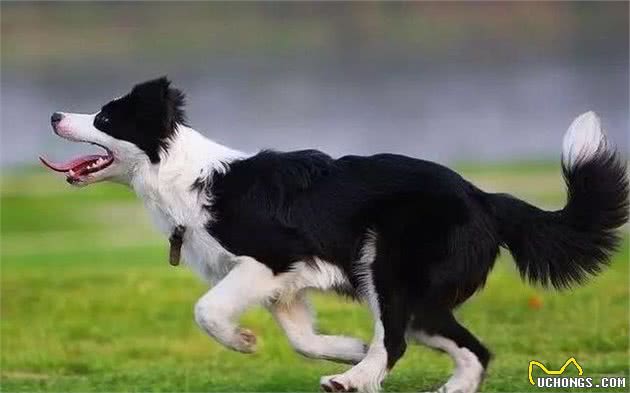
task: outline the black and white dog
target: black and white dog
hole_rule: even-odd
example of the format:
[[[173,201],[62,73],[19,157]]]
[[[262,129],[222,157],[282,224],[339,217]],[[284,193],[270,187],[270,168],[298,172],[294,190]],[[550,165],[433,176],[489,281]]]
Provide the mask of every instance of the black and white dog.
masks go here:
[[[491,356],[486,347],[455,319],[452,311],[482,287],[502,246],[510,251],[522,276],[530,281],[559,288],[579,284],[605,266],[619,239],[615,231],[628,219],[628,185],[624,163],[607,140],[594,113],[588,112],[574,120],[563,140],[562,166],[568,190],[567,206],[557,211],[545,211],[506,194],[486,193],[443,165],[398,155],[346,156],[336,159],[316,150],[287,152],[265,151],[248,155],[213,142],[185,124],[184,95],[163,78],[136,85],[129,94],[108,103],[95,114],[54,113],[51,119],[54,132],[65,139],[101,146],[107,154],[81,157],[60,165],[41,160],[53,170],[65,173],[70,184],[81,186],[107,180],[128,184],[140,197],[163,233],[171,238],[179,231],[183,260],[214,286],[194,305],[195,320],[206,333],[228,348],[243,352],[253,352],[256,339],[252,332],[237,325],[238,316],[253,305],[263,304],[270,310],[297,351],[306,356],[356,364],[343,374],[321,377],[321,387],[327,391],[378,391],[383,380],[405,351],[408,339],[448,353],[454,359],[455,372],[443,388],[448,392],[476,392]],[[369,346],[356,338],[317,334],[306,294],[307,289],[332,290],[366,302],[374,318],[374,336]]]

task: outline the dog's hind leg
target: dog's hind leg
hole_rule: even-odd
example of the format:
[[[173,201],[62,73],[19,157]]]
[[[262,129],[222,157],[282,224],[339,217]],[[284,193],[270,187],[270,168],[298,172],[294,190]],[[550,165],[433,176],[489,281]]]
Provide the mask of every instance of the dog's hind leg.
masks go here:
[[[372,341],[365,357],[362,361],[343,374],[321,377],[320,384],[323,390],[330,392],[349,392],[353,391],[368,392],[378,392],[385,377],[406,350],[405,331],[410,318],[406,293],[395,286],[389,271],[387,260],[381,256],[377,256],[372,264],[373,252],[365,252],[360,262],[363,272],[359,273],[362,281],[360,291],[362,297],[366,300],[374,318],[374,331]]]
[[[274,303],[268,307],[284,331],[295,350],[304,356],[354,364],[359,363],[365,356],[368,347],[363,341],[352,337],[317,334],[314,324],[314,318],[304,290],[288,303]]]
[[[443,309],[425,309],[415,315],[414,320],[408,333],[408,338],[447,353],[452,357],[455,365],[454,373],[444,386],[438,389],[439,392],[451,392],[472,393],[476,392],[483,378],[485,370],[489,362],[491,355],[484,345],[465,328],[456,321],[451,311]]]

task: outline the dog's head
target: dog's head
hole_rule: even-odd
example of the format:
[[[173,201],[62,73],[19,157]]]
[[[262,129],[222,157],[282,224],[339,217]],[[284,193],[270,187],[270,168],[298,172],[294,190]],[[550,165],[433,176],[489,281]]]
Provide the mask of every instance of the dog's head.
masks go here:
[[[56,171],[65,173],[70,184],[81,186],[105,180],[128,182],[133,171],[140,165],[150,165],[159,163],[161,155],[165,153],[171,140],[177,131],[178,126],[185,124],[184,103],[184,96],[182,92],[170,86],[169,80],[164,77],[136,85],[128,94],[106,104],[96,114],[83,114],[56,112],[51,116],[51,123],[55,134],[72,141],[89,143],[99,146],[105,150],[106,154],[83,156],[64,163],[53,163],[40,158],[46,166]]]

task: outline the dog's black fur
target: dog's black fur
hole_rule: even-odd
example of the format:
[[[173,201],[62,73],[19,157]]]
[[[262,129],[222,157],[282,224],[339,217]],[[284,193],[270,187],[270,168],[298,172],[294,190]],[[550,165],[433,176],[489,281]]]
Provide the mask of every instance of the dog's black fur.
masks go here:
[[[319,258],[338,265],[349,278],[352,288],[339,288],[345,293],[354,291],[359,286],[355,267],[367,230],[378,234],[377,255],[372,266],[376,289],[383,312],[390,367],[404,351],[404,331],[411,318],[417,329],[444,336],[473,351],[486,366],[490,354],[471,334],[454,320],[451,311],[483,286],[502,246],[511,252],[522,275],[532,282],[563,288],[582,282],[587,276],[598,272],[619,241],[614,231],[628,219],[628,186],[624,166],[613,152],[604,152],[595,159],[574,168],[563,167],[569,198],[565,209],[551,212],[541,210],[509,195],[485,193],[448,168],[434,163],[393,154],[381,154],[368,157],[350,156],[334,159],[319,151],[307,150],[285,153],[264,151],[250,158],[231,163],[228,172],[198,181],[213,198],[210,208],[214,219],[206,225],[210,234],[235,255],[251,255],[277,273],[286,271],[296,262]]]
[[[103,132],[115,138],[131,142],[146,153],[152,163],[158,163],[160,159],[159,152],[167,149],[169,140],[173,135],[178,124],[185,125],[186,121],[184,109],[185,100],[184,95],[180,90],[170,87],[170,82],[167,78],[163,77],[134,86],[129,94],[112,101],[103,106],[94,120],[94,127]]]

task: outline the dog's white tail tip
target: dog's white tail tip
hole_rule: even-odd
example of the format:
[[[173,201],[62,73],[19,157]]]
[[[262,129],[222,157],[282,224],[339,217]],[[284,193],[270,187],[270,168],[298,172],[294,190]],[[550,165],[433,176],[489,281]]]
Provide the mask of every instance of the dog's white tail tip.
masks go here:
[[[603,152],[607,149],[607,140],[605,135],[602,130],[600,120],[597,114],[591,110],[578,116],[572,123],[565,134],[563,144],[562,160],[565,167],[570,169],[575,167],[582,163],[587,162]]]

